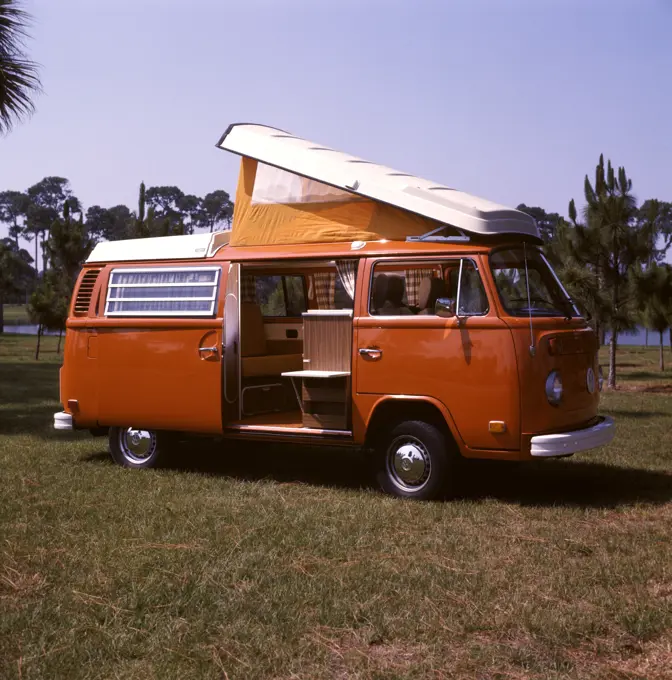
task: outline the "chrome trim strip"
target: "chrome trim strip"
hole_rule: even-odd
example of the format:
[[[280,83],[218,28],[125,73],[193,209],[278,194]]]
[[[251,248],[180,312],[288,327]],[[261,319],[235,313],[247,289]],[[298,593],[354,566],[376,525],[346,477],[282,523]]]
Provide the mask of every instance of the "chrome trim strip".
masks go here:
[[[270,433],[286,434],[287,433],[307,435],[322,435],[352,437],[352,431],[336,430],[329,430],[327,429],[287,427],[271,425],[267,426],[263,425],[229,425],[225,430],[233,430],[249,432]]]

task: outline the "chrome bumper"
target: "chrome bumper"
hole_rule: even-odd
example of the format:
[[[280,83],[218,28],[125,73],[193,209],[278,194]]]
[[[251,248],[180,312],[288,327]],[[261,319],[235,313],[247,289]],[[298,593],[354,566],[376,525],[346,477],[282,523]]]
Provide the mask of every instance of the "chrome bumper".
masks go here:
[[[73,430],[73,420],[72,415],[65,412],[54,413],[54,421],[53,425],[55,430]]]
[[[597,424],[585,429],[568,432],[535,436],[531,438],[531,455],[537,457],[545,457],[564,456],[602,446],[608,444],[614,438],[615,426],[613,419],[604,415]]]

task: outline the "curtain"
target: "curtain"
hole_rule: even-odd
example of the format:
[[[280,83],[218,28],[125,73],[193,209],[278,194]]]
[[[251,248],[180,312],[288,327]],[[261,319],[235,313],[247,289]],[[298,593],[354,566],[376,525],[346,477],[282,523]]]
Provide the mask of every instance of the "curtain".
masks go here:
[[[331,272],[325,272],[323,273],[316,273],[313,275],[314,281],[314,289],[315,295],[319,309],[333,309],[335,297],[335,273]]]
[[[246,303],[250,302],[255,303],[256,301],[256,280],[254,275],[243,274],[241,278],[241,302]]]
[[[412,307],[417,307],[419,300],[419,290],[421,282],[424,278],[432,278],[435,274],[435,269],[409,269],[405,271],[406,281],[406,290],[407,304]]]
[[[355,284],[357,267],[357,260],[337,260],[336,263],[338,274],[344,289],[352,300],[354,301]]]

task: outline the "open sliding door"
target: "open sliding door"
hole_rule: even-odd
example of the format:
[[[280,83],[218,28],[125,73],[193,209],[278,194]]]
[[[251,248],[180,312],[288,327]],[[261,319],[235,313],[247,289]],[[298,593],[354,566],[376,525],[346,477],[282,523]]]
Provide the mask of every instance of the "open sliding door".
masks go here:
[[[240,263],[229,263],[228,268],[224,313],[222,379],[222,419],[224,427],[241,418],[240,405],[240,309],[239,298],[240,276]]]

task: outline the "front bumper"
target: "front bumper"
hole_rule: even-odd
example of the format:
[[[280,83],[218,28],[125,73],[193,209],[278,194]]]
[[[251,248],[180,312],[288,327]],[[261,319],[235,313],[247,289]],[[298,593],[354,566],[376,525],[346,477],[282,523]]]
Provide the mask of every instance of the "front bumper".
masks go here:
[[[604,415],[596,425],[580,430],[555,434],[538,435],[531,438],[531,455],[535,457],[547,457],[564,456],[602,446],[608,444],[614,438],[615,426],[613,419]]]
[[[65,412],[54,413],[54,421],[53,425],[55,430],[73,430],[73,416]]]

